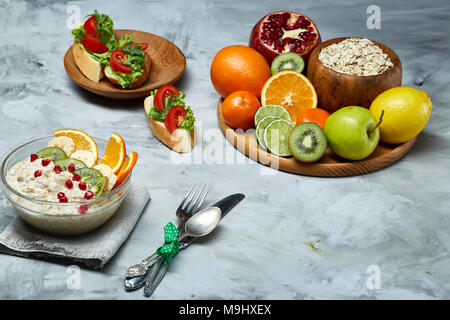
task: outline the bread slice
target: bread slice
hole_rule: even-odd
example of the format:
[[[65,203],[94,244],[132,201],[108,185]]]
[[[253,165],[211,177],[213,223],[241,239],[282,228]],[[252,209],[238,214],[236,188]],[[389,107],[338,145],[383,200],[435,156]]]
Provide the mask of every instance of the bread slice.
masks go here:
[[[75,63],[82,73],[90,80],[95,82],[99,82],[104,76],[104,72],[102,67],[99,62],[94,59],[82,48],[78,42],[74,41],[74,43],[72,47],[72,51],[74,58]]]
[[[137,88],[141,86],[147,79],[150,73],[151,66],[151,62],[150,58],[146,52],[145,57],[145,59],[149,62],[144,64],[144,70],[142,76],[138,77],[135,81],[132,88]],[[112,72],[111,68],[109,66],[105,68],[105,74],[106,76],[113,84],[122,88],[119,83],[118,79],[116,77]]]
[[[194,146],[196,142],[196,134],[194,128],[194,134],[191,134],[188,130],[182,129],[177,129],[171,134],[165,126],[164,122],[154,120],[148,116],[150,109],[153,104],[153,96],[150,96],[145,99],[144,104],[144,108],[149,122],[150,128],[155,137],[171,149],[179,153],[186,153],[191,151]]]

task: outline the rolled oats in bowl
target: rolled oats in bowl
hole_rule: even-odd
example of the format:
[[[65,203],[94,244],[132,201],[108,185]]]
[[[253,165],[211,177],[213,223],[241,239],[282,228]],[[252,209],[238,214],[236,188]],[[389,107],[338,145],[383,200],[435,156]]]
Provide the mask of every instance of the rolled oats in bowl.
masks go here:
[[[338,43],[332,44],[322,49],[319,55],[319,60],[327,67],[337,72],[350,75],[363,76],[372,76],[382,74],[394,66],[387,54],[377,45],[368,39],[362,38],[348,38]]]

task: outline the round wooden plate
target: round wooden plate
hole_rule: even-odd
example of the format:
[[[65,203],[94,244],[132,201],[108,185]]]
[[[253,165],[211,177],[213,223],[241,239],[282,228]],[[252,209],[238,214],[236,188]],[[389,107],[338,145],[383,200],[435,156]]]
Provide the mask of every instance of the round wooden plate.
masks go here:
[[[250,158],[264,165],[280,170],[302,175],[328,177],[333,177],[359,175],[379,170],[392,164],[404,156],[414,145],[418,137],[416,137],[400,145],[391,145],[380,142],[376,149],[368,158],[358,161],[351,161],[336,156],[328,147],[322,159],[314,163],[302,163],[293,158],[284,158],[273,155],[259,148],[253,129],[246,132],[237,132],[226,124],[222,114],[222,98],[218,105],[217,114],[220,127],[227,139],[240,151]]]
[[[170,84],[176,82],[182,75],[186,67],[186,60],[184,55],[180,49],[168,40],[159,36],[145,32],[133,30],[120,29],[114,31],[117,39],[119,39],[128,34],[132,37],[135,42],[144,42],[150,44],[146,52],[150,56],[151,62],[151,69],[149,77],[141,87],[129,90],[120,88],[115,86],[106,78],[97,83],[86,78],[80,71],[75,63],[72,52],[72,47],[69,48],[64,57],[64,63],[65,69],[70,78],[83,88],[89,91],[99,95],[115,99],[131,99],[149,96],[149,91],[160,87],[166,84]]]

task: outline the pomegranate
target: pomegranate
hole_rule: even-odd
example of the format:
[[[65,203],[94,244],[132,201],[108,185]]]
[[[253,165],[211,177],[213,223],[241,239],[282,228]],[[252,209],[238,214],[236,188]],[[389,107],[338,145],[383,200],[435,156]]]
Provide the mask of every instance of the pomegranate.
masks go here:
[[[65,182],[65,186],[69,189],[72,189],[73,187],[73,183],[70,179]]]
[[[48,165],[51,161],[51,159],[44,159],[41,161],[43,167],[44,166],[48,166]]]
[[[85,182],[80,182],[78,186],[79,186],[79,189],[84,191],[85,190],[87,189],[87,186]]]
[[[70,165],[69,163],[68,170],[69,172],[73,173],[76,169],[75,165],[72,163]]]
[[[88,206],[86,205],[81,205],[78,210],[79,213],[81,214],[85,214],[88,210]]]
[[[93,198],[94,197],[94,193],[91,191],[87,191],[85,194],[84,198],[88,200]]]
[[[320,35],[317,28],[311,19],[302,14],[288,11],[280,11],[271,13],[262,18],[254,27],[251,34],[249,44],[251,47],[261,53],[266,59],[270,65],[275,57],[284,52],[295,52],[301,55],[306,64],[312,50],[321,42]]]

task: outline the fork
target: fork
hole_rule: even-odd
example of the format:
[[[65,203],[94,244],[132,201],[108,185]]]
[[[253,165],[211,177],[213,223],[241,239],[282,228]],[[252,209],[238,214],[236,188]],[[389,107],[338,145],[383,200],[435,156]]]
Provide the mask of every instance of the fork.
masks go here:
[[[196,182],[190,188],[181,202],[176,211],[176,215],[180,218],[180,223],[177,229],[178,229],[180,236],[184,229],[185,221],[198,211],[203,203],[210,189],[209,185]],[[139,263],[128,268],[125,275],[127,278],[132,278],[144,275],[150,271],[156,272],[158,270],[149,270],[151,266],[157,265],[157,261],[161,257],[155,253],[146,258]],[[141,279],[136,283],[128,279],[125,282],[125,286],[127,290],[134,290],[140,288],[144,283],[146,279]],[[189,237],[185,237],[180,245],[180,249],[184,242],[189,241]]]

